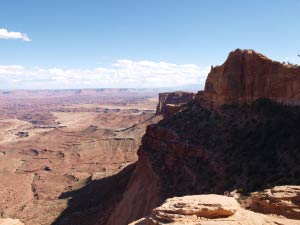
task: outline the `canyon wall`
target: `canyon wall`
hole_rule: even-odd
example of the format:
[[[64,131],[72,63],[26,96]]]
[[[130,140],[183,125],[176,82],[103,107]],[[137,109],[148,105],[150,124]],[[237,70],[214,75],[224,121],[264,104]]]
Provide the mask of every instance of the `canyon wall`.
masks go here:
[[[150,163],[149,158],[145,152],[141,148],[139,151],[139,159],[135,170],[131,178],[129,185],[124,193],[123,198],[117,206],[106,224],[115,225],[126,225],[135,220],[149,214],[153,208],[157,206],[161,201],[159,200],[158,187],[158,176],[154,173]]]
[[[299,150],[300,142],[300,107],[296,105],[300,99],[300,67],[282,64],[271,60],[262,55],[251,50],[237,50],[230,53],[225,63],[221,66],[213,68],[207,79],[204,92],[199,92],[195,97],[189,96],[180,112],[168,116],[158,123],[148,126],[139,149],[139,157],[136,168],[122,199],[109,218],[108,225],[125,225],[144,216],[151,214],[151,209],[163,203],[165,199],[177,196],[208,194],[223,194],[238,189],[245,194],[271,186],[288,184],[293,185],[300,185],[300,154]],[[168,95],[161,94],[157,112],[164,114],[167,104]],[[283,101],[288,104],[280,104],[276,101]],[[232,103],[249,103],[247,104],[230,104]]]

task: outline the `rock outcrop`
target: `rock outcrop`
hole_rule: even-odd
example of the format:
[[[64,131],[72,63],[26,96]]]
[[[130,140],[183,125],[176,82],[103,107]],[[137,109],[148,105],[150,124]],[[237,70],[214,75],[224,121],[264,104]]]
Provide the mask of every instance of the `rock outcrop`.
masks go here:
[[[168,222],[182,221],[183,222],[189,218],[194,216],[207,218],[210,219],[228,217],[233,215],[238,210],[239,206],[237,202],[234,198],[218,195],[211,194],[211,195],[188,196],[180,197],[176,197],[167,199],[165,203],[159,207],[153,210],[155,218]],[[175,215],[182,215],[182,217]]]
[[[291,104],[300,104],[300,66],[280,63],[272,60],[252,50],[242,50],[238,49],[230,53],[224,64],[220,66],[212,67],[205,84],[205,97],[213,102],[217,105],[245,102],[251,102],[259,98],[267,98]]]
[[[251,199],[251,203],[250,208],[255,211],[263,213],[276,214],[284,216],[288,218],[300,220],[300,186],[277,186],[271,189],[267,189],[262,192],[256,192],[252,194]]]
[[[160,93],[159,96],[159,101],[157,107],[156,114],[159,115],[163,115],[167,117],[179,111],[180,111],[182,105],[187,103],[193,100],[194,96],[194,93],[177,91],[179,92],[172,92]]]
[[[299,225],[300,221],[262,214],[243,209],[233,197],[228,197],[220,195],[197,195],[193,196],[175,197],[166,200],[166,202],[153,210],[151,216],[147,218],[143,218],[130,224],[131,225],[161,225],[165,224],[176,225],[182,224],[191,225],[201,224],[202,225],[260,225],[265,224],[276,225],[280,224]]]

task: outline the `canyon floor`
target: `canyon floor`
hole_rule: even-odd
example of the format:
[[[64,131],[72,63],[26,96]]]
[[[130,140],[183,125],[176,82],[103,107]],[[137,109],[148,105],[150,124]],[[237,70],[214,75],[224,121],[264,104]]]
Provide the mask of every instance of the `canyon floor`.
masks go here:
[[[66,213],[76,212],[76,208],[80,207],[82,198],[77,196],[90,195],[90,202],[85,200],[83,204],[90,204],[85,209],[87,214],[93,213],[93,208],[102,207],[100,203],[106,202],[100,195],[106,195],[108,191],[118,192],[114,190],[107,190],[106,183],[112,181],[115,173],[131,173],[137,158],[137,150],[147,125],[160,119],[155,116],[157,93],[128,90],[88,90],[79,92],[70,90],[63,92],[51,92],[43,91],[31,92],[27,91],[5,92],[0,93],[0,217],[19,219],[27,225],[46,225],[56,223],[64,223]],[[116,188],[124,188],[129,180],[125,178]],[[96,195],[93,191],[97,192],[98,200],[91,197]],[[113,207],[113,200],[109,199],[109,205]],[[103,213],[110,208],[106,208]],[[124,172],[122,170],[127,167]]]

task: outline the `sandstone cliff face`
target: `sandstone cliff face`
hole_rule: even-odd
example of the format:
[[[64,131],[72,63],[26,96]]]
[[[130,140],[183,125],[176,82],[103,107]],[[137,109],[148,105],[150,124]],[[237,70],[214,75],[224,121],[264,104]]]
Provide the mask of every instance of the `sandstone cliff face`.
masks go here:
[[[299,175],[300,171],[298,146],[300,146],[300,108],[296,106],[283,106],[267,100],[258,100],[250,105],[231,106],[221,107],[218,111],[201,107],[197,104],[190,105],[181,112],[161,121],[157,124],[149,126],[142,140],[142,145],[139,150],[139,156],[138,165],[123,197],[111,216],[108,225],[124,225],[151,213],[150,209],[162,203],[165,199],[177,196],[194,195],[211,193],[222,194],[226,191],[240,189],[244,192],[252,192],[270,185],[276,185],[291,184],[300,185]]]
[[[300,68],[274,62],[260,54],[249,50],[236,50],[230,54],[227,60],[222,66],[213,68],[207,79],[204,93],[200,91],[189,104],[185,104],[180,107],[179,113],[169,115],[157,124],[149,126],[143,138],[139,153],[138,165],[123,197],[110,218],[108,225],[125,225],[144,216],[152,214],[150,209],[159,205],[169,198],[176,196],[207,194],[222,194],[227,191],[238,189],[246,193],[253,192],[271,186],[288,184],[300,185],[300,154],[299,150],[300,142],[300,107],[296,106],[300,98]],[[157,112],[165,114],[168,97],[161,94]],[[251,220],[254,212],[247,213],[242,210],[231,216],[238,216],[240,221]],[[273,220],[264,215],[252,224],[277,224]],[[265,98],[292,103],[287,105],[283,105]],[[224,224],[239,224],[236,222],[228,223],[229,219]],[[231,103],[249,103],[245,104],[229,104]],[[223,224],[210,222],[206,224]],[[215,108],[211,102],[219,106]],[[294,224],[284,222],[280,224]],[[269,204],[269,208],[275,207]]]
[[[130,182],[125,191],[122,199],[108,220],[107,225],[126,225],[133,221],[146,215],[150,214],[151,210],[159,204],[158,185],[158,178],[154,173],[151,167],[148,156],[140,148],[139,153],[139,158],[136,169],[133,174],[131,178]]]
[[[177,91],[179,92],[160,93],[159,96],[159,101],[156,112],[157,115],[161,115],[168,116],[174,113],[179,111],[181,105],[190,102],[194,97],[194,93],[184,92]]]
[[[269,98],[274,100],[283,101],[287,103],[296,104],[300,104],[300,67],[279,63],[267,58],[267,57],[252,50],[243,50],[237,49],[229,54],[228,58],[223,65],[212,68],[208,76],[205,86],[205,97],[218,105],[242,102],[250,102],[259,98]]]

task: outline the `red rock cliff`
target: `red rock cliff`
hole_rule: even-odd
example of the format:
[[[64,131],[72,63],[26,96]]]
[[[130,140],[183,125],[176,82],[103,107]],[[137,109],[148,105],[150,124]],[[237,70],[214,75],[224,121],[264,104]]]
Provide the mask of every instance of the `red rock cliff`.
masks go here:
[[[218,105],[229,103],[246,102],[251,102],[256,99],[261,98],[269,98],[274,100],[283,101],[287,103],[296,104],[300,104],[300,66],[298,66],[276,62],[252,50],[243,50],[237,49],[229,54],[228,58],[223,65],[212,68],[208,76],[205,86],[205,97]]]
[[[266,99],[256,99],[263,97],[295,103],[300,100],[300,68],[295,66],[279,64],[253,51],[247,50],[236,50],[230,54],[226,62],[221,66],[213,68],[208,77],[204,93],[200,92],[195,96],[195,100],[186,106],[184,110],[148,127],[139,150],[139,157],[136,168],[121,200],[105,225],[125,225],[146,215],[150,215],[152,209],[162,203],[165,199],[177,196],[214,193],[221,194],[227,191],[238,189],[248,192],[259,190],[268,186],[287,184],[300,185],[300,153],[299,149],[300,141],[300,106],[285,106]],[[171,102],[167,100],[171,94],[161,94],[158,109],[158,113],[164,112],[166,104],[177,104],[182,102]],[[210,101],[220,104],[246,101],[252,103],[247,105],[228,105],[217,110],[211,105]],[[175,95],[175,99],[182,99]],[[194,98],[193,94],[187,98]]]

